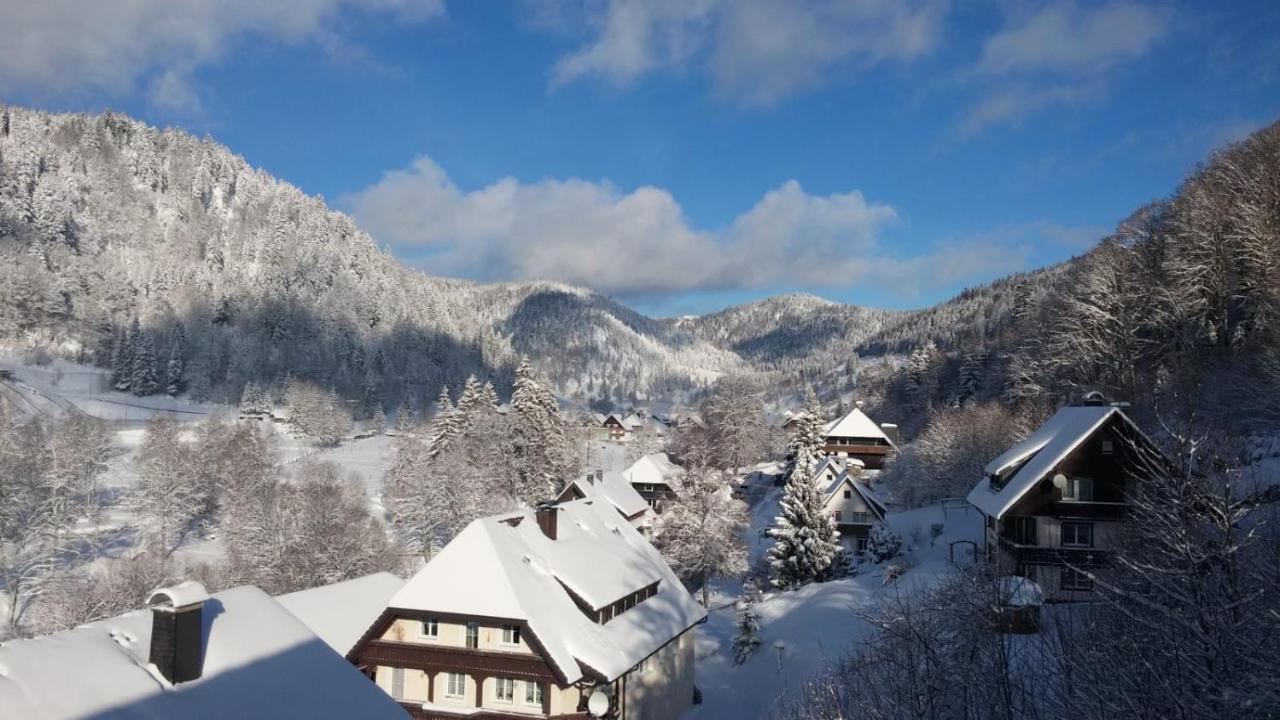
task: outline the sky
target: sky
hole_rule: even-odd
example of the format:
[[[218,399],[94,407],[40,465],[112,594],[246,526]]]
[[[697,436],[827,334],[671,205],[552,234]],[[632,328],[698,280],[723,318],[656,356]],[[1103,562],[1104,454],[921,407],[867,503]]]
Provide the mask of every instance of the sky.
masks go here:
[[[133,0],[114,2],[0,0],[0,100],[57,111],[123,111],[148,122],[210,136],[268,172],[331,202],[400,259],[428,273],[487,281],[548,279],[589,286],[656,316],[701,313],[776,293],[803,292],[842,302],[898,308],[932,305],[969,286],[1080,255],[1137,207],[1165,196],[1213,149],[1280,119],[1280,2],[1233,2],[945,0],[330,0]]]

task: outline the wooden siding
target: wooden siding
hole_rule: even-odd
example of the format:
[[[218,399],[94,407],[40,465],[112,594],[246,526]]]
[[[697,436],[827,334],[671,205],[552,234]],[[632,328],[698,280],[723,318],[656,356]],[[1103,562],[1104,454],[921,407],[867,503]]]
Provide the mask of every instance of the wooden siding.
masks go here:
[[[488,677],[495,676],[558,682],[557,676],[543,659],[535,655],[508,653],[444,646],[418,644],[375,639],[368,642],[363,646],[355,660],[360,666],[371,667],[380,665],[410,668],[434,672],[454,672]]]

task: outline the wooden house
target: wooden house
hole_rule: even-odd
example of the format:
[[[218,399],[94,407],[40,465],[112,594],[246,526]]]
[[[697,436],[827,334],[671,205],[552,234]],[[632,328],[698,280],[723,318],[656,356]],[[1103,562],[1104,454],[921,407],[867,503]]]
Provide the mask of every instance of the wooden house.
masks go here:
[[[1027,577],[1043,588],[1048,601],[1091,599],[1094,586],[1089,570],[1104,565],[1120,538],[1134,484],[1141,475],[1144,461],[1154,455],[1154,446],[1120,408],[1095,399],[1089,405],[1062,407],[1032,434],[990,462],[966,500],[984,515],[987,557],[997,565],[999,574]]]
[[[825,437],[824,452],[829,456],[844,458],[855,458],[861,461],[867,470],[878,470],[882,468],[886,456],[895,449],[895,444],[884,430],[863,413],[860,407],[855,407],[844,416],[827,424],[824,430]]]

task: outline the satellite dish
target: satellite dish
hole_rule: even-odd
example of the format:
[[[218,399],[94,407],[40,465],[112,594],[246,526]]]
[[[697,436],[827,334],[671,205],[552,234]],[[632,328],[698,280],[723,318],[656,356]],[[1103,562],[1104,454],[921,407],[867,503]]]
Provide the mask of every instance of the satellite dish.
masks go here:
[[[587,704],[588,712],[595,717],[602,717],[608,713],[610,708],[610,697],[602,690],[596,689],[589,698]]]
[[[1057,473],[1052,478],[1053,485],[1060,490],[1065,490],[1067,487],[1068,478],[1062,473]]]

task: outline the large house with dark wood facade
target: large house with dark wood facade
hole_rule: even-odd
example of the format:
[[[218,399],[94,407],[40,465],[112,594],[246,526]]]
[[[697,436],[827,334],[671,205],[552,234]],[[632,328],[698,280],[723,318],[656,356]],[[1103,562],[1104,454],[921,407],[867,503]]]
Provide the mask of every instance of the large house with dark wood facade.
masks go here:
[[[609,502],[588,498],[474,521],[405,585],[347,656],[415,718],[488,720],[528,718],[676,718],[694,702],[694,628],[706,615],[647,540]]]
[[[867,470],[878,470],[882,468],[886,457],[895,447],[893,442],[885,431],[862,412],[860,407],[855,407],[844,416],[827,424],[824,431],[825,435],[824,453],[828,456],[860,460]]]
[[[654,511],[660,513],[664,505],[678,499],[684,471],[681,467],[672,462],[665,453],[654,453],[642,457],[622,472],[623,476]]]
[[[1153,445],[1120,408],[1109,404],[1095,395],[1086,405],[1062,407],[1031,435],[986,465],[984,476],[966,499],[986,517],[985,539],[987,554],[1001,574],[1023,576],[1036,582],[1051,602],[1091,599],[1094,584],[1089,570],[1104,565],[1119,539],[1133,487],[1148,458],[1159,457]]]

